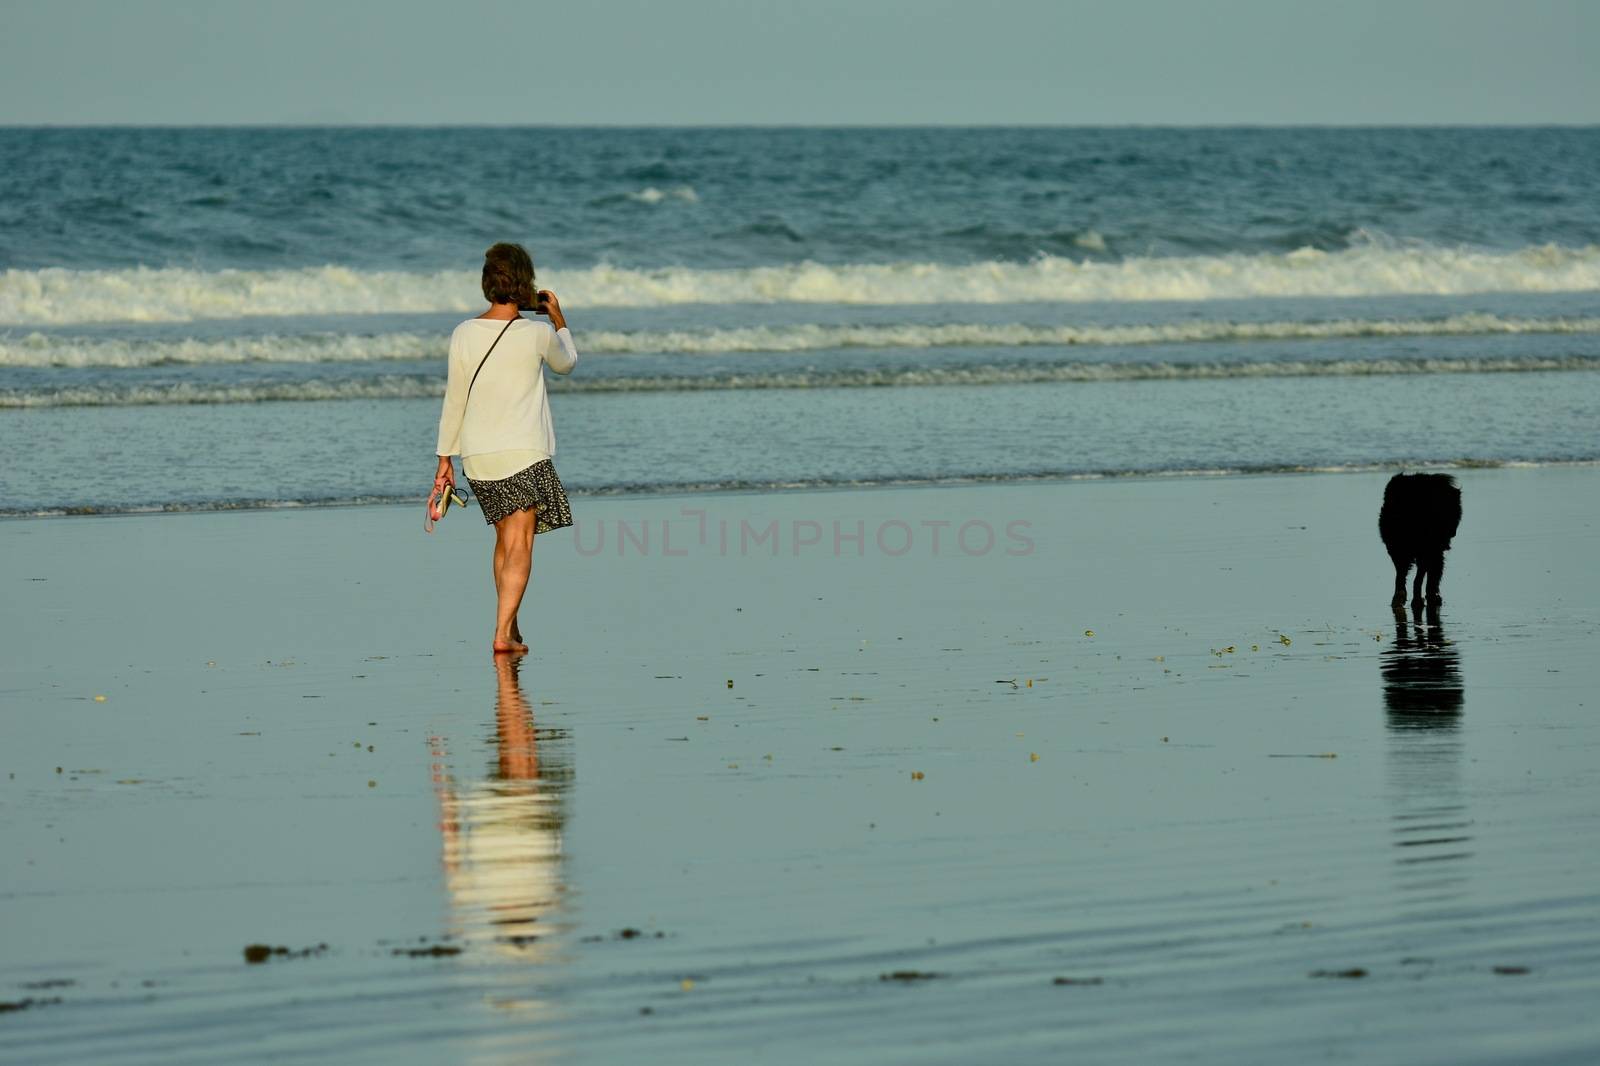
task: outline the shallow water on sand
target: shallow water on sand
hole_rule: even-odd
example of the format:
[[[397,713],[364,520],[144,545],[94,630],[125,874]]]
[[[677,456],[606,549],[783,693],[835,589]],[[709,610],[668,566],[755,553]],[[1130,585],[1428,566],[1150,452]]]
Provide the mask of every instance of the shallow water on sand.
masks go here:
[[[1590,1009],[1600,989],[1593,647],[1600,607],[1592,564],[1592,470],[1467,472],[1467,518],[1446,572],[1442,614],[1395,617],[1372,516],[1383,478],[1364,475],[579,501],[580,521],[675,522],[676,551],[582,557],[575,538],[539,538],[529,659],[495,667],[474,635],[483,607],[483,530],[458,519],[426,543],[395,508],[7,523],[1,577],[31,619],[2,678],[0,849],[11,858],[1,900],[0,1000],[33,1003],[0,1017],[0,1059],[41,1063],[320,1059],[345,1062],[683,1061],[993,1061],[1073,1055],[1101,1061],[1282,1061],[1312,1056],[1407,1062],[1590,1061],[1600,1040]],[[866,523],[863,552],[728,551],[697,541],[681,509],[705,506],[716,521]],[[880,551],[872,530],[970,516],[1027,523],[1031,552]],[[241,951],[256,942],[311,952],[247,964]]]
[[[0,129],[0,444],[30,454],[25,476],[0,477],[0,515],[404,501],[427,493],[450,329],[483,306],[474,261],[492,241],[524,240],[566,308],[583,358],[574,376],[551,382],[560,468],[570,487],[618,493],[1058,475],[1600,460],[1600,140],[1593,129],[789,129]]]

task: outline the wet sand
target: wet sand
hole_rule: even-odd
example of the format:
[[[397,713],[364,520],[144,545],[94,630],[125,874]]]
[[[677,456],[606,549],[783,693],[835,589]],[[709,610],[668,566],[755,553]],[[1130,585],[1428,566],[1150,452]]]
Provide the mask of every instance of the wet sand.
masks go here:
[[[1595,721],[1600,470],[1558,467],[1464,473],[1465,516],[1437,617],[1394,616],[1375,518],[1384,476],[1367,474],[999,485],[702,497],[574,499],[580,529],[540,538],[523,625],[534,651],[514,667],[488,656],[488,532],[471,508],[425,537],[417,507],[0,522],[5,655],[0,680],[0,1003],[0,1060],[15,1063],[709,1061],[1146,1061],[1587,1062],[1600,1053],[1600,728]]]

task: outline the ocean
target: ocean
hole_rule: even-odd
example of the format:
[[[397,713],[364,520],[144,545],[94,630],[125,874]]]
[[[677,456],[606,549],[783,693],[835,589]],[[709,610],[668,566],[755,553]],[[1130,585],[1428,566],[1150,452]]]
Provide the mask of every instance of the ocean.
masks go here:
[[[559,292],[584,359],[570,380],[550,375],[562,478],[573,492],[616,493],[1028,479],[1600,462],[1600,129],[410,129],[8,129],[0,130],[0,445],[23,460],[0,477],[0,515],[105,513],[420,500],[427,493],[448,331],[482,306],[476,271],[490,242],[519,240],[533,251],[541,285]]]

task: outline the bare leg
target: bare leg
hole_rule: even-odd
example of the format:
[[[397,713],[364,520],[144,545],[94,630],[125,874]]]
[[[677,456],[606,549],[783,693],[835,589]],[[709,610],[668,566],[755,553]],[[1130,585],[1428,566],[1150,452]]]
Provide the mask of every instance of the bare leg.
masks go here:
[[[505,560],[508,556],[508,550],[505,539],[501,537],[497,530],[497,537],[493,560],[493,570],[496,593],[498,603],[502,588],[502,571]],[[510,635],[512,644],[522,646],[519,650],[526,650],[520,630],[517,617],[514,615],[511,622]]]
[[[498,605],[503,592],[504,584],[502,576],[505,561],[508,555],[507,539],[497,528],[495,545],[492,564],[498,616]],[[512,647],[505,649],[515,651],[519,649],[514,646],[521,643],[520,637],[514,635],[510,643]],[[495,644],[497,650],[501,650],[501,643],[497,640]]]
[[[510,628],[511,641],[522,651],[527,651],[527,646],[520,629],[518,614],[514,613],[511,619]],[[526,512],[529,517],[531,532],[529,536],[528,559],[529,570],[531,575],[531,552],[537,526],[537,508],[531,508]]]
[[[493,643],[495,652],[525,652],[528,648],[518,640],[517,615],[531,571],[531,554],[536,524],[536,511],[530,508],[510,514],[496,524],[496,544],[494,554],[497,612]]]

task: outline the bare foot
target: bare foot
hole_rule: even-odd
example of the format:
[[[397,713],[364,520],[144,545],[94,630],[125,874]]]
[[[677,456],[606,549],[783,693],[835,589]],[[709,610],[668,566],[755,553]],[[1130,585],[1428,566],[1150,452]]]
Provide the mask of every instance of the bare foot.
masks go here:
[[[508,653],[522,654],[529,650],[527,645],[523,642],[520,630],[514,619],[507,634],[496,633],[492,642],[493,651],[497,654]]]

